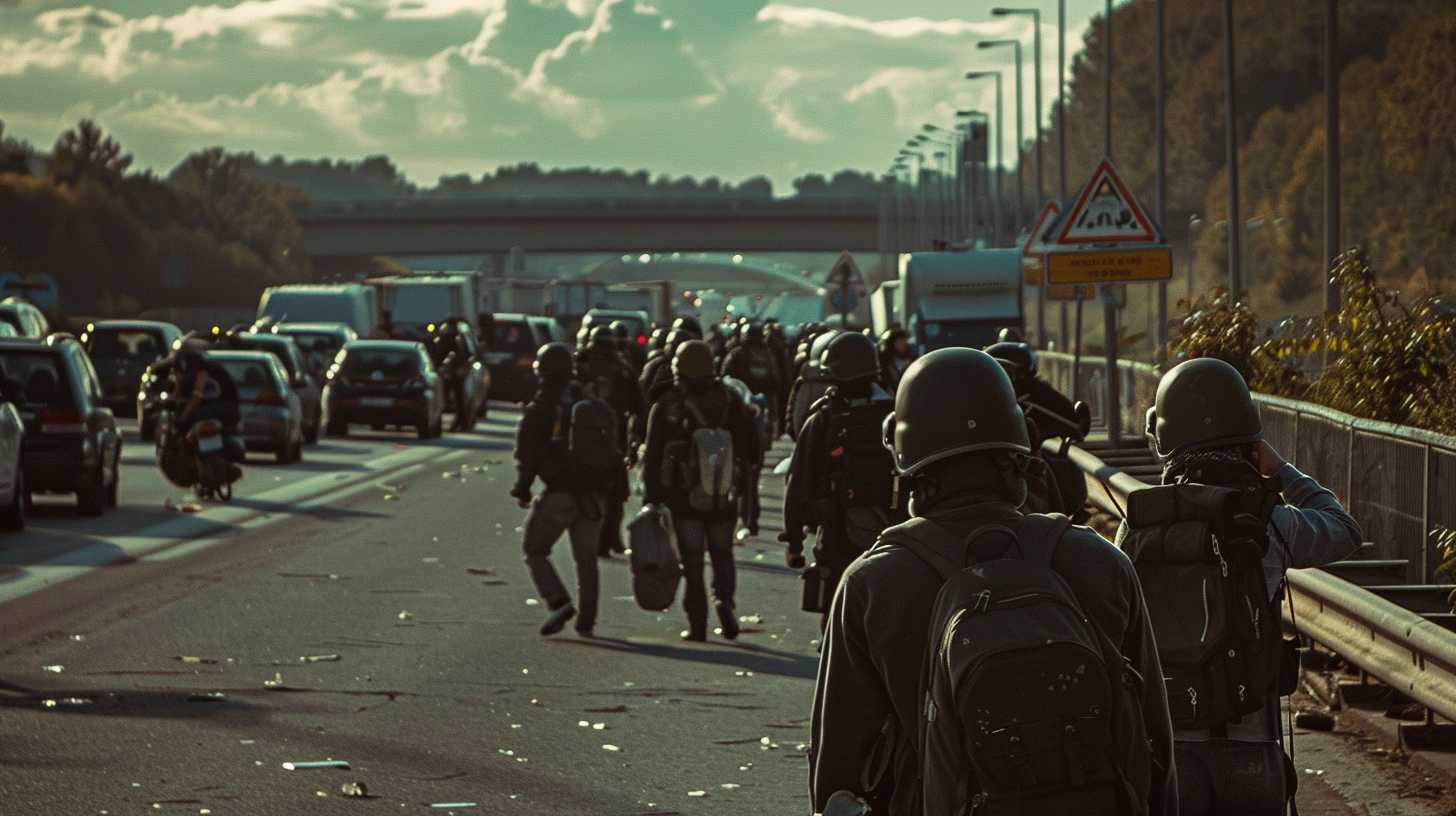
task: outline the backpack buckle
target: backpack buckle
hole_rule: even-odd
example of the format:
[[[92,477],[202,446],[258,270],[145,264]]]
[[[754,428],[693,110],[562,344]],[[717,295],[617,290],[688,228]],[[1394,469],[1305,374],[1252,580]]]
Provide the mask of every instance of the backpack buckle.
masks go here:
[[[978,612],[984,612],[988,610],[991,600],[991,594],[990,590],[982,590],[976,597],[972,610]]]

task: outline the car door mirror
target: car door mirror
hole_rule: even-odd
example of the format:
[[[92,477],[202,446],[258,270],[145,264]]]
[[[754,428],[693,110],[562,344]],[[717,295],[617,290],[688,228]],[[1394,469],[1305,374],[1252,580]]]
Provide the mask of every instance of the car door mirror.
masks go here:
[[[1091,414],[1090,407],[1084,402],[1079,400],[1074,405],[1074,416],[1079,435],[1079,439],[1085,439],[1090,432],[1091,424]]]

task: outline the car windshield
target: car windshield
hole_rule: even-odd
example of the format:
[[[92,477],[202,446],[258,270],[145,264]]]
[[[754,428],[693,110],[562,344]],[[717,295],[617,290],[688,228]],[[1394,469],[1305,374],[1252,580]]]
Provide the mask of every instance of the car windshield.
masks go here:
[[[341,366],[343,373],[353,376],[368,376],[377,371],[386,377],[397,378],[413,376],[419,372],[419,357],[416,352],[407,350],[366,348],[345,349]]]
[[[534,333],[524,321],[503,321],[497,320],[493,327],[491,349],[495,351],[510,352],[533,352],[537,349]]]
[[[275,368],[263,360],[224,359],[219,362],[240,390],[258,390],[277,387]]]
[[[316,368],[325,367],[337,352],[342,344],[336,336],[326,333],[311,333],[289,332],[286,334],[293,339],[298,345],[309,365]]]
[[[69,406],[74,404],[70,386],[70,379],[61,363],[59,355],[48,350],[24,351],[0,351],[0,370],[3,370],[5,380],[18,393],[23,395],[23,402],[28,405],[53,406]]]
[[[164,338],[160,332],[144,329],[118,329],[100,328],[90,333],[87,345],[87,352],[94,358],[121,358],[139,360],[155,360],[164,354]]]

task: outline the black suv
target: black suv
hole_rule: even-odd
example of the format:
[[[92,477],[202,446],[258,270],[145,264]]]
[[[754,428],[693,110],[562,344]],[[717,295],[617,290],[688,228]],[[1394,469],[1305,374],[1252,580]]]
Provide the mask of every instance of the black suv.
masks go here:
[[[537,329],[526,315],[514,313],[497,313],[492,316],[484,357],[490,372],[493,398],[507,402],[528,403],[537,387],[533,366],[537,350],[543,344],[538,340]]]
[[[81,513],[94,516],[117,504],[119,489],[121,436],[111,410],[104,405],[99,379],[82,345],[71,335],[55,334],[41,342],[12,339],[0,340],[0,366],[4,379],[4,390],[19,410],[25,426],[22,453],[25,484],[30,493],[75,493]]]

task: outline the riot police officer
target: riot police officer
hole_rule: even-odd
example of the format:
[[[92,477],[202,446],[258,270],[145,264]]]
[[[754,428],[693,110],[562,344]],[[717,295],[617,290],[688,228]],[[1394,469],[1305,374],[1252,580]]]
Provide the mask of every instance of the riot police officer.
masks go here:
[[[1023,516],[1018,509],[1026,494],[1024,474],[1029,446],[1025,420],[1005,371],[981,350],[950,347],[925,355],[908,368],[883,431],[901,478],[913,479],[910,522],[887,529],[876,546],[849,566],[833,599],[820,665],[811,733],[811,807],[820,812],[834,793],[847,790],[869,801],[874,813],[918,814],[929,784],[922,787],[922,747],[916,736],[927,720],[921,685],[943,569],[922,558],[923,551],[939,552],[944,563],[971,565],[996,558],[1034,559],[1061,578],[1094,627],[1116,648],[1126,665],[1148,679],[1163,676],[1135,571],[1126,557],[1089,528],[1068,526],[1056,517]],[[1131,701],[1140,705],[1145,730],[1118,759],[1142,764],[1148,814],[1176,814],[1171,738],[1164,688],[1149,681]],[[929,812],[967,812],[970,801],[948,809]],[[1118,681],[1117,688],[1136,688],[1130,681]],[[1005,532],[972,536],[987,529]],[[1027,687],[1028,696],[1045,692]]]

